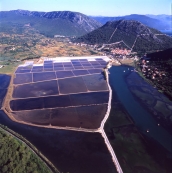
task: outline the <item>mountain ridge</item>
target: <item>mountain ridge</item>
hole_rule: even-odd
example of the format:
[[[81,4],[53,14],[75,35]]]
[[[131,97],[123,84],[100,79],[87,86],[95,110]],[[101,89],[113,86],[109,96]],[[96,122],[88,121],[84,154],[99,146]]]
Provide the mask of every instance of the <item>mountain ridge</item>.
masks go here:
[[[119,41],[123,40],[127,46],[128,45],[133,51],[142,51],[155,50],[164,49],[172,47],[172,38],[163,34],[159,31],[155,29],[148,27],[140,22],[132,20],[119,20],[117,21],[111,21],[106,23],[106,24],[99,28],[83,36],[79,37],[74,41],[79,42],[83,42],[89,44],[103,44],[119,42]]]
[[[98,22],[81,13],[68,11],[64,11],[46,12],[31,11],[25,10],[12,10],[10,11],[1,11],[0,14],[1,21],[0,22],[1,26],[5,25],[7,22],[13,24],[17,24],[15,23],[22,25],[29,23],[34,27],[39,30],[43,33],[47,33],[47,35],[51,35],[52,37],[55,35],[73,36],[77,36],[82,35],[91,31],[101,26],[103,26]],[[50,25],[52,28],[52,34],[51,32]],[[8,26],[11,27],[11,25]]]

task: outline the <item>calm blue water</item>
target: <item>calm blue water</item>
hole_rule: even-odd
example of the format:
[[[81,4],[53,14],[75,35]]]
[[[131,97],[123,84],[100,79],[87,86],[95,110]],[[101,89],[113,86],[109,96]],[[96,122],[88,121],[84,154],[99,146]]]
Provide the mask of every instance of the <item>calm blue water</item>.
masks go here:
[[[172,147],[171,143],[172,137],[165,129],[160,126],[158,126],[156,121],[153,118],[149,112],[145,110],[142,106],[134,97],[128,88],[126,83],[125,80],[125,76],[131,72],[131,71],[128,70],[128,67],[124,66],[120,66],[116,67],[114,66],[109,70],[110,72],[110,83],[112,88],[117,94],[124,107],[125,107],[129,114],[135,122],[136,126],[139,128],[141,132],[152,138],[158,142],[163,146],[169,151],[171,152],[172,151]],[[148,128],[150,132],[148,134],[146,131]],[[125,69],[125,73],[124,71]]]
[[[7,75],[1,74],[0,75],[0,108],[1,110],[2,103],[7,92],[7,89],[10,82],[11,77]]]

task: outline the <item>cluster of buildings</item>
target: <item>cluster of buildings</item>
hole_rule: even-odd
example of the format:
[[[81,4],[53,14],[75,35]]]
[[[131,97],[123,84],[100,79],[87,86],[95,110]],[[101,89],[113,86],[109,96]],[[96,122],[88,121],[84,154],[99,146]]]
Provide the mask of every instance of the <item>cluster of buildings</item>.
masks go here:
[[[162,77],[166,76],[164,71],[157,70],[159,69],[155,67],[149,65],[149,61],[144,59],[143,59],[140,64],[142,71],[143,75],[148,78],[155,79],[153,80],[159,79],[157,80],[164,78]]]
[[[131,51],[132,50],[124,49],[114,48],[116,49],[112,49],[111,52],[113,54],[127,55],[130,55]]]

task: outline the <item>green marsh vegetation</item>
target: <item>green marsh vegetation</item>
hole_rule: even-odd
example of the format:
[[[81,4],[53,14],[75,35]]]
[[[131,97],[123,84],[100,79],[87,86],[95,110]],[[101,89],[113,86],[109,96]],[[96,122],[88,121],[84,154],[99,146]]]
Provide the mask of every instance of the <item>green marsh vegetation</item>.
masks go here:
[[[153,146],[149,147],[151,145],[146,138],[139,133],[133,121],[129,116],[127,112],[117,98],[117,96],[113,93],[114,94],[112,102],[112,106],[110,115],[105,125],[105,131],[112,146],[114,150],[120,164],[122,168],[123,172],[132,173],[141,173],[145,172],[162,173],[168,173],[170,169],[169,167],[164,164],[164,162],[159,161],[155,155],[155,151],[153,152],[151,151]]]

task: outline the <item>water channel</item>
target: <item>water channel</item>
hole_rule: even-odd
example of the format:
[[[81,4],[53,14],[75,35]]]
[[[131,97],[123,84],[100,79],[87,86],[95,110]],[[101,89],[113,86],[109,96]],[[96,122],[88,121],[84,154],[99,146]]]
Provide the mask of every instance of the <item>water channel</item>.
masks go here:
[[[132,69],[131,66],[129,71],[127,66],[119,66],[117,67],[113,67],[109,70],[110,72],[110,83],[113,91],[114,90],[117,94],[119,99],[131,117],[134,121],[140,132],[151,138],[152,138],[160,144],[170,152],[172,151],[172,147],[171,142],[172,137],[162,126],[158,126],[157,123],[149,112],[143,108],[143,107],[135,98],[132,94],[127,85],[125,80],[126,76],[130,74]],[[149,133],[146,133],[147,129],[149,129]]]

